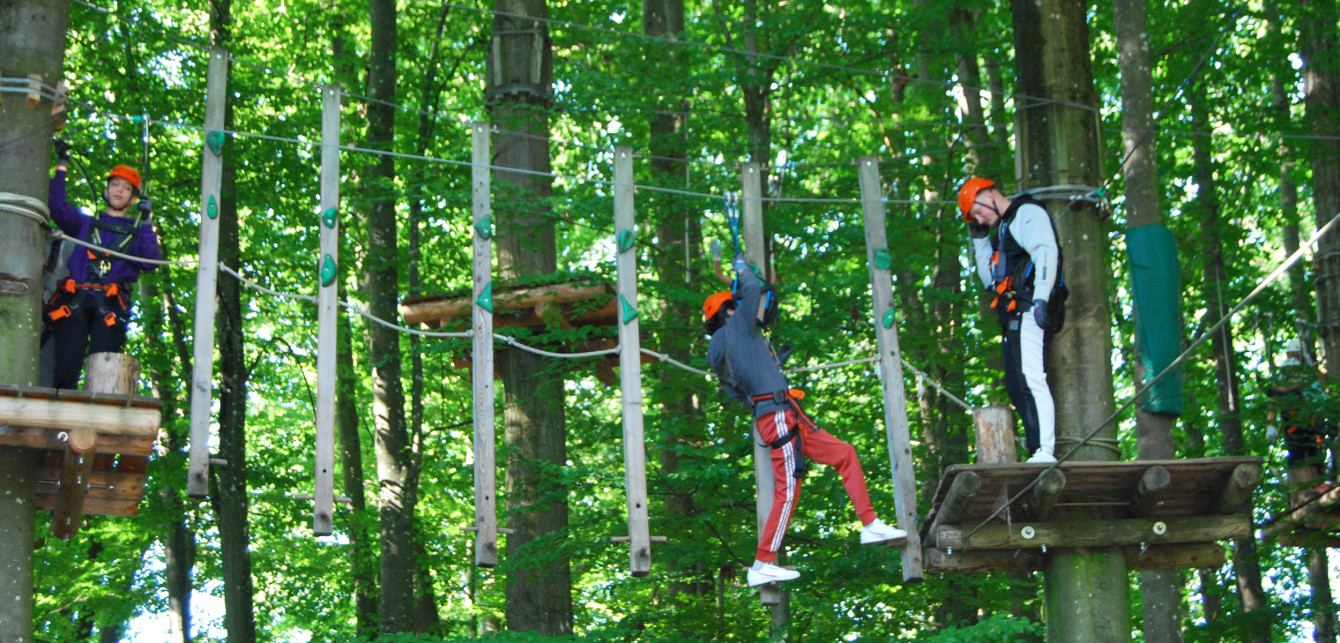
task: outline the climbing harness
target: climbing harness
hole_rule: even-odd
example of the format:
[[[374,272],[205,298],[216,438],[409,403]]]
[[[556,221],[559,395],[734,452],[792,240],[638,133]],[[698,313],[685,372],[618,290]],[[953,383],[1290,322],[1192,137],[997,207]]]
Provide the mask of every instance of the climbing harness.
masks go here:
[[[796,430],[767,444],[773,450],[780,449],[793,440],[796,444],[794,478],[803,479],[807,472],[806,460],[803,454],[803,441],[802,434],[806,428],[811,432],[817,432],[820,428],[817,424],[803,409],[798,400],[803,399],[804,393],[801,389],[787,389],[750,398],[754,404],[765,401],[771,401],[779,405],[788,406],[797,415]]]
[[[1021,206],[1038,202],[1028,194],[1013,198],[1013,203],[1006,212],[990,241],[994,251],[988,263],[994,284],[988,289],[996,294],[989,306],[997,311],[1003,324],[1008,316],[1030,310],[1036,297],[1034,291],[1035,263],[1009,232],[1010,226]],[[1065,309],[1064,304],[1070,294],[1065,282],[1064,263],[1060,244],[1057,238],[1057,277],[1047,301],[1048,330],[1059,332],[1064,325]],[[1055,239],[1055,227],[1052,223],[1051,228]]]

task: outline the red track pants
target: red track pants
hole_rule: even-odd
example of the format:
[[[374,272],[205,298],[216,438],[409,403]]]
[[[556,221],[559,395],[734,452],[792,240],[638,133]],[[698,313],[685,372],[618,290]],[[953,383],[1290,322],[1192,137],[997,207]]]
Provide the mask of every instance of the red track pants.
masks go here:
[[[793,410],[762,415],[756,419],[756,428],[764,443],[772,443],[796,430],[804,431],[800,436],[803,456],[811,461],[833,466],[837,469],[845,489],[862,524],[868,524],[877,517],[869,498],[865,477],[854,448],[826,431],[805,423],[797,427],[798,417]],[[757,560],[770,563],[776,559],[799,496],[802,481],[793,476],[796,464],[795,454],[796,440],[791,440],[780,448],[771,450],[771,461],[774,474],[775,488],[772,506],[760,537],[756,556]]]

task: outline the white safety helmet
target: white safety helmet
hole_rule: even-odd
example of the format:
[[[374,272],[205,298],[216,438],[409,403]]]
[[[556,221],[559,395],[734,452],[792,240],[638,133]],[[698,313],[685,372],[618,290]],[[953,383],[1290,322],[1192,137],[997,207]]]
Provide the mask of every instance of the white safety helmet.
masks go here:
[[[1281,366],[1300,366],[1301,362],[1298,357],[1302,351],[1302,345],[1301,340],[1294,338],[1287,341],[1284,348],[1286,354],[1286,358],[1281,364]]]

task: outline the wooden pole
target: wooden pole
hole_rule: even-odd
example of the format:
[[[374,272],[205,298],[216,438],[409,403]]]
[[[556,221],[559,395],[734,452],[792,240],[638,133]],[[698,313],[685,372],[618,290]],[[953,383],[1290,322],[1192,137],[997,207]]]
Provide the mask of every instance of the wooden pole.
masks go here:
[[[902,569],[905,582],[921,581],[923,577],[922,547],[918,529],[918,514],[915,476],[910,448],[910,429],[906,413],[906,401],[896,318],[892,293],[891,255],[887,247],[886,215],[879,173],[879,160],[875,155],[860,158],[858,170],[874,308],[876,336],[883,393],[887,439],[892,471],[898,526],[909,534],[902,552]]]
[[[337,379],[336,369],[338,310],[339,213],[341,108],[339,85],[328,84],[322,87],[322,132],[320,190],[320,253],[317,266],[318,301],[317,366],[317,390],[315,416],[314,509],[313,518],[314,533],[318,536],[329,536],[333,532],[335,444],[335,414]]]
[[[52,512],[52,532],[58,539],[67,540],[77,532],[84,512],[98,438],[98,432],[86,426],[69,430],[55,506]],[[103,352],[90,355],[86,363],[85,390],[90,392],[132,395],[137,391],[141,364],[125,354]]]
[[[620,306],[618,326],[626,491],[630,553],[630,572],[635,577],[645,576],[650,572],[651,562],[645,467],[646,461],[642,404],[639,322],[637,314],[637,263],[632,156],[632,148],[621,146],[615,148],[614,169],[614,205],[617,289]]]
[[[977,461],[979,464],[996,463],[1017,463],[1017,454],[1013,423],[1013,414],[1008,407],[994,405],[973,409]]]
[[[202,178],[199,251],[194,322],[193,368],[191,394],[191,420],[187,492],[190,497],[205,498],[208,493],[213,363],[215,343],[215,318],[218,271],[219,220],[223,164],[224,122],[229,54],[225,48],[213,47],[209,51],[206,104],[205,137],[202,154]]]
[[[491,172],[490,134],[488,123],[475,122],[472,127],[473,295],[473,356],[472,369],[474,436],[475,530],[475,565],[492,568],[498,564],[496,493],[494,360],[491,282],[492,271]]]
[[[761,183],[761,173],[759,163],[752,161],[745,164],[741,172],[742,189],[741,208],[741,232],[744,243],[743,250],[747,261],[758,268],[762,273],[766,273],[765,235],[762,218]],[[775,482],[771,462],[771,449],[763,443],[755,428],[750,433],[753,439],[754,466],[757,486],[756,509],[758,534],[762,534],[767,519],[770,512],[775,491]],[[780,605],[782,598],[781,588],[774,584],[760,586],[761,604],[768,606]]]

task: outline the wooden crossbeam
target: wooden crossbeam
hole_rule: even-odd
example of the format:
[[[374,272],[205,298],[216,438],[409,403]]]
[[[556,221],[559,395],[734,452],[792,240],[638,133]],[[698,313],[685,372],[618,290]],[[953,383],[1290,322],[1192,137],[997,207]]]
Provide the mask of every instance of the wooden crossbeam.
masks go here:
[[[83,514],[127,517],[137,515],[140,501],[144,494],[146,480],[144,475],[94,469],[88,476],[88,487],[83,506]],[[40,510],[55,511],[62,469],[49,466],[36,469],[37,486],[35,496],[35,507]]]
[[[141,407],[119,406],[55,399],[0,397],[0,425],[9,425],[21,427],[38,427],[50,430],[70,430],[78,428],[90,428],[101,434],[123,435],[133,437],[156,437],[162,415],[158,409]]]
[[[48,450],[59,450],[64,448],[64,442],[61,438],[62,431],[49,429],[42,427],[16,426],[0,425],[0,446],[10,446]],[[99,436],[95,449],[98,454],[125,454],[146,457],[152,454],[154,445],[155,437],[141,437],[124,435],[104,434]]]
[[[78,428],[69,432],[60,475],[55,506],[52,511],[52,530],[54,535],[61,540],[68,540],[77,530],[83,513],[95,457],[95,451],[98,435],[95,431],[85,428]]]
[[[608,285],[585,282],[575,282],[522,288],[493,293],[494,314],[501,315],[510,312],[532,309],[541,304],[564,304],[588,300],[611,293]],[[408,299],[399,305],[399,311],[407,324],[447,322],[469,318],[475,297],[462,295],[450,298]]]
[[[1040,550],[1019,550],[1011,551],[993,550],[947,551],[929,546],[925,551],[926,571],[934,573],[954,572],[963,573],[975,573],[1005,571],[1037,571],[1043,568],[1046,558]],[[1224,548],[1214,543],[1152,545],[1147,547],[1129,546],[1122,548],[1129,570],[1176,568],[1218,568],[1224,565],[1226,558]]]
[[[1251,496],[1252,492],[1261,480],[1261,471],[1259,466],[1255,465],[1241,464],[1234,469],[1223,489],[1216,507],[1216,513],[1223,514],[1235,513]]]
[[[969,549],[1022,549],[1048,547],[1074,548],[1137,545],[1144,543],[1199,543],[1247,537],[1251,534],[1251,524],[1247,516],[1235,515],[1176,517],[1154,519],[1095,520],[1042,523],[987,524],[968,537],[966,531],[956,526],[941,526],[935,536],[941,546],[949,543]]]

